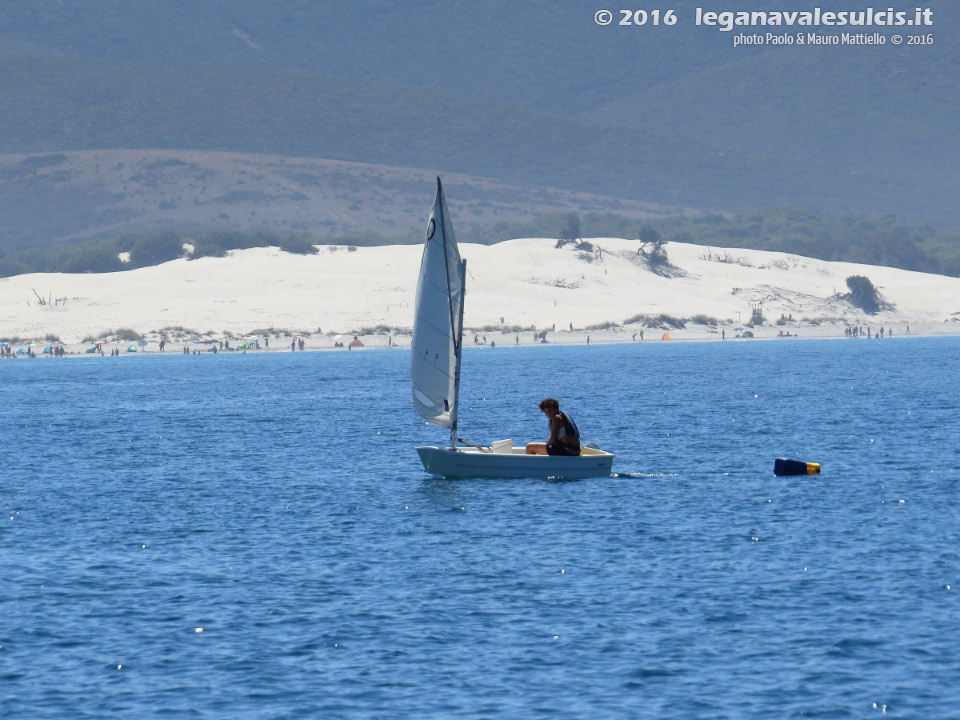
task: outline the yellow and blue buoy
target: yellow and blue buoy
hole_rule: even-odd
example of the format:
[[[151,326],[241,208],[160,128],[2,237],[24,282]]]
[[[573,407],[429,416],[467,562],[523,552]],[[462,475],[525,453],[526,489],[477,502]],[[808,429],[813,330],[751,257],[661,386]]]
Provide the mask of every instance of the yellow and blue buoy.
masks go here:
[[[806,462],[798,460],[782,458],[776,458],[774,468],[774,474],[778,476],[787,475],[797,475],[820,474],[821,468],[819,463]]]

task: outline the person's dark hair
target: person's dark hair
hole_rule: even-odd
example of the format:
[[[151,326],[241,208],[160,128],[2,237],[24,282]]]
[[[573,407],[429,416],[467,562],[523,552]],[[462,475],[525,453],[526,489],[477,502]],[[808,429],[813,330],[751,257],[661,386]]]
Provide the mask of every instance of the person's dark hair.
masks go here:
[[[557,400],[553,398],[545,398],[539,405],[541,411],[551,408],[555,410],[555,411],[559,411],[559,404]]]

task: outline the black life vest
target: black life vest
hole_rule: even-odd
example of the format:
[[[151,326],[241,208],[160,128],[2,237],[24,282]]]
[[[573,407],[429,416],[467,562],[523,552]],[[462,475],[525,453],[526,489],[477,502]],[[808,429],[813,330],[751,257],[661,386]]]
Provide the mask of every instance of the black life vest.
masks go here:
[[[559,440],[565,437],[576,439],[579,444],[580,432],[574,420],[565,413],[561,411],[558,411],[558,415],[563,419],[564,425],[558,433],[558,440]]]

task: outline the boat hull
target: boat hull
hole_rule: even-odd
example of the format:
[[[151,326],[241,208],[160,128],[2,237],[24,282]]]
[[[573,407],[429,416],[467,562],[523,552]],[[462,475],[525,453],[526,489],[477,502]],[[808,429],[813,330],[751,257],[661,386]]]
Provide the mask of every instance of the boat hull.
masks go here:
[[[425,469],[429,473],[446,477],[536,478],[553,478],[576,479],[607,475],[611,473],[614,455],[600,450],[585,449],[582,455],[574,457],[564,456],[527,455],[522,447],[508,452],[494,452],[471,448],[459,448],[417,447],[417,451]]]

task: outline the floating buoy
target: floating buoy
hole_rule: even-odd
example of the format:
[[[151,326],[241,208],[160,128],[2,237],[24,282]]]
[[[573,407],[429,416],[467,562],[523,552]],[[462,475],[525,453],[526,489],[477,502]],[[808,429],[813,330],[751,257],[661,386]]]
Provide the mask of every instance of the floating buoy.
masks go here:
[[[778,476],[787,475],[795,475],[820,474],[821,470],[819,463],[806,462],[797,460],[782,458],[776,458],[774,468],[774,474]]]

